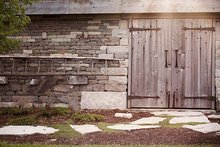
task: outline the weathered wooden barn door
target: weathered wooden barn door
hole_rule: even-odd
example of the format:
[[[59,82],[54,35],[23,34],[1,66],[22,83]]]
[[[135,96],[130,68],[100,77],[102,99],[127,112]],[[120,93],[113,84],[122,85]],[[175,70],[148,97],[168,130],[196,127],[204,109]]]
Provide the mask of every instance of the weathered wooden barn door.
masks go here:
[[[171,65],[171,44],[170,40],[171,34],[171,21],[163,19],[164,20],[148,19],[133,19],[130,24],[131,40],[130,48],[131,46],[130,57],[131,59],[129,80],[129,102],[131,107],[142,108],[140,107],[157,108],[168,108],[169,102],[169,96],[168,89],[171,89],[171,68],[167,67]]]
[[[213,66],[214,58],[214,47],[213,43],[214,37],[213,33],[215,25],[213,19],[133,19],[130,23],[130,58],[131,60],[129,68],[129,82],[128,101],[130,107],[141,108],[205,108],[214,109],[214,75],[213,77],[214,70]]]
[[[213,63],[214,59],[213,57],[214,51],[213,39],[214,24],[212,19],[177,19],[172,21],[172,86],[171,107],[176,108],[205,108],[214,109],[214,77],[213,73],[214,73]]]

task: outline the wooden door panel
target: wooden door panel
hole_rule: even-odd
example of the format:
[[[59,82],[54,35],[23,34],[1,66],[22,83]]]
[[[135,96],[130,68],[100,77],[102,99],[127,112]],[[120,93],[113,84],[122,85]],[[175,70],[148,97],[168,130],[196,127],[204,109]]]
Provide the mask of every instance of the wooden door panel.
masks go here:
[[[129,85],[128,95],[130,107],[143,108],[205,108],[214,109],[214,79],[213,75],[214,71],[213,64],[214,57],[213,34],[213,28],[215,25],[213,19],[133,19],[130,24],[131,31],[130,47]]]
[[[170,27],[168,20],[144,19],[134,19],[132,23],[132,28],[139,28],[141,31],[132,31],[131,34],[132,37],[131,42],[131,83],[129,92],[130,103],[131,107],[168,107],[168,104],[166,95],[168,79],[166,76],[167,74],[167,70],[165,67],[165,49],[167,45],[167,38],[165,29],[161,29],[160,32],[154,29],[160,27],[158,28]],[[149,29],[147,31],[142,29]],[[167,58],[171,57],[169,54],[168,56]],[[170,60],[166,62],[170,62]]]
[[[172,89],[175,94],[175,108],[214,108],[214,103],[212,93],[213,86],[212,81],[212,54],[213,48],[212,44],[213,40],[212,35],[213,37],[213,31],[205,30],[201,28],[211,28],[213,25],[211,19],[194,19],[192,20],[186,20],[183,23],[185,28],[189,29],[181,31],[184,32],[182,36],[184,36],[183,46],[185,51],[185,67],[184,78],[182,78],[182,83],[180,79],[182,86],[175,90],[176,85],[175,84],[177,80],[181,78],[180,74],[177,76],[172,77],[172,85],[174,86]],[[181,70],[181,68],[173,66],[172,73],[174,73],[172,76],[177,74],[177,71]],[[175,46],[175,43],[171,45]],[[174,58],[176,57],[171,57]]]

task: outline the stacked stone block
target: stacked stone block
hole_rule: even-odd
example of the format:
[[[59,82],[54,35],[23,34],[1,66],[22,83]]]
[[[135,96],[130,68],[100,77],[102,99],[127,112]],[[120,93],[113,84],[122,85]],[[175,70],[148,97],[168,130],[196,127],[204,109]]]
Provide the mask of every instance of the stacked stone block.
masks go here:
[[[28,70],[25,72],[25,60],[20,59],[15,61],[15,71],[18,75],[10,75],[11,71],[12,61],[7,58],[1,61],[2,66],[0,68],[1,73],[7,73],[7,83],[0,85],[1,94],[0,95],[1,106],[15,105],[24,106],[44,106],[48,105],[55,106],[66,106],[75,107],[72,109],[87,108],[91,108],[88,102],[91,101],[96,105],[95,109],[104,108],[100,106],[105,106],[105,109],[113,109],[117,108],[126,109],[127,78],[128,68],[128,37],[129,33],[128,28],[128,20],[122,20],[119,16],[83,15],[79,16],[58,16],[54,17],[46,16],[31,16],[32,22],[22,33],[9,37],[19,39],[23,42],[19,49],[13,51],[13,56],[41,56],[54,58],[52,71],[59,75],[45,75],[46,73],[51,72],[51,59],[42,59],[40,72],[45,76],[33,76],[33,73],[37,73],[38,67],[38,59],[28,59]],[[74,81],[70,82],[69,79],[84,78],[84,83]],[[39,82],[35,85],[30,84],[35,79]],[[80,76],[72,77],[71,73],[75,74],[80,73]],[[80,57],[94,58],[96,59],[80,59]],[[26,72],[26,76],[18,76],[20,74]],[[58,73],[67,73],[61,76]],[[69,59],[65,61],[65,57]],[[102,100],[97,99],[98,96]]]

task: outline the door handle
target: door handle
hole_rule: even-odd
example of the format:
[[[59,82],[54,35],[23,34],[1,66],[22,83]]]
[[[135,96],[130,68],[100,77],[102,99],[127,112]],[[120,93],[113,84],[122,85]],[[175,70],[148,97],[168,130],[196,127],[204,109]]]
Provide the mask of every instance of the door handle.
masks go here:
[[[165,50],[165,68],[169,67],[168,66],[168,50]]]
[[[174,91],[173,94],[173,108],[175,108],[175,103],[176,95],[176,91]]]
[[[176,56],[175,61],[175,67],[178,68],[178,50],[175,50],[175,58]]]

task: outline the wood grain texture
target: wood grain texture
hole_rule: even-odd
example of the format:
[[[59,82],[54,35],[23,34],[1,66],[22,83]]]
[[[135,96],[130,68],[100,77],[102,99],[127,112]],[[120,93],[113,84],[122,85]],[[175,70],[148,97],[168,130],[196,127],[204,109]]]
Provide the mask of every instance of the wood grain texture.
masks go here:
[[[28,7],[26,13],[30,15],[34,15],[59,14],[103,14],[110,13],[108,14],[127,13],[170,13],[175,12],[179,13],[188,12],[220,12],[220,1],[218,0],[161,0],[135,0],[104,0],[106,1],[100,0],[59,0],[41,0]]]
[[[164,108],[203,108],[214,109],[214,103],[213,99],[209,99],[209,97],[213,97],[214,91],[214,68],[213,64],[214,54],[213,36],[214,32],[204,28],[214,27],[213,20],[211,19],[134,19],[132,25],[143,30],[132,32],[133,37],[132,41],[131,66],[132,64],[131,73],[131,99],[131,107]],[[158,31],[154,30],[150,30],[150,28],[157,28],[157,27],[161,29]],[[194,28],[192,29],[183,29],[185,28]],[[136,99],[132,99],[133,96]]]

